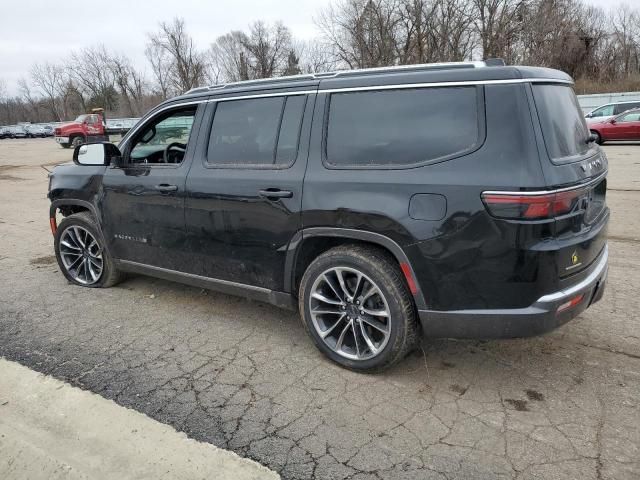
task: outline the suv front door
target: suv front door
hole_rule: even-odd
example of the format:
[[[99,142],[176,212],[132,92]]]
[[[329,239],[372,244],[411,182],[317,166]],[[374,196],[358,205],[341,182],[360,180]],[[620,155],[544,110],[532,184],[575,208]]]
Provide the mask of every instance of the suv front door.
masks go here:
[[[185,182],[195,146],[199,121],[205,106],[188,105],[165,110],[151,118],[121,146],[123,157],[121,164],[107,169],[103,177],[102,226],[108,246],[116,259],[175,270],[181,270],[178,252],[184,245],[184,216]]]
[[[216,99],[209,104],[195,158],[187,180],[187,194],[185,213],[190,272],[198,275],[282,292],[285,260],[288,244],[300,227],[300,214],[303,179],[306,168],[309,132],[315,95],[292,92],[256,98]]]

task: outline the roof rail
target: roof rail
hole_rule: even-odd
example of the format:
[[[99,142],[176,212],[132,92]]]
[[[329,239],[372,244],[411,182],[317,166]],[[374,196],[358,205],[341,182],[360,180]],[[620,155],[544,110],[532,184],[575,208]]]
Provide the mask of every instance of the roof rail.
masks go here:
[[[260,79],[240,81],[195,88],[188,91],[186,94],[201,93],[240,85],[249,86],[256,84],[268,83],[275,84],[293,81],[312,80],[317,80],[347,76],[382,73],[398,71],[450,69],[465,68],[480,68],[492,66],[504,66],[505,62],[501,59],[488,59],[484,61],[448,62],[417,64],[399,65],[358,69],[342,70],[309,74],[304,74]]]

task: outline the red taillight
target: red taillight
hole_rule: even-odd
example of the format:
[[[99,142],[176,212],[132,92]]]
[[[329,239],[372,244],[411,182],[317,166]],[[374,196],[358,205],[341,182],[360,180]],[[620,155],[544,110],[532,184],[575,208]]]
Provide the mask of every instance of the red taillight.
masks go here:
[[[577,189],[568,191],[549,193],[523,194],[492,192],[483,192],[482,199],[490,213],[495,217],[513,219],[525,219],[529,220],[551,218],[568,213],[574,208],[580,196],[584,193],[584,189]]]
[[[584,298],[584,293],[574,297],[568,301],[562,304],[558,307],[557,312],[558,314],[564,311],[574,307],[581,303]]]

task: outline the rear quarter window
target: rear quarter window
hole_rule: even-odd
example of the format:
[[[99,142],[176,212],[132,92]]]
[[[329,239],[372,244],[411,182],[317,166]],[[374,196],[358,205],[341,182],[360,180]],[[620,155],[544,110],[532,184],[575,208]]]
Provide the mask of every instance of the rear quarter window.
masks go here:
[[[381,90],[335,93],[330,95],[326,127],[325,154],[325,164],[330,168],[401,168],[445,160],[471,152],[481,144],[480,88],[475,86],[463,87],[436,87],[389,90]]]
[[[569,86],[554,84],[534,84],[532,87],[537,111],[547,152],[552,161],[561,162],[581,160],[590,150],[590,146],[587,141],[588,137],[588,130],[584,118],[573,89]]]

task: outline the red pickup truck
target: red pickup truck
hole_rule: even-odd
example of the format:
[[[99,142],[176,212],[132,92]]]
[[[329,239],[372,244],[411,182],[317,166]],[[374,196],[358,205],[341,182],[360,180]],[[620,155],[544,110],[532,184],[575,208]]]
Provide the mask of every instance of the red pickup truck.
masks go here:
[[[110,141],[106,134],[104,118],[102,113],[92,113],[78,116],[73,122],[66,123],[56,127],[54,131],[55,141],[64,148],[74,147],[89,142]]]

